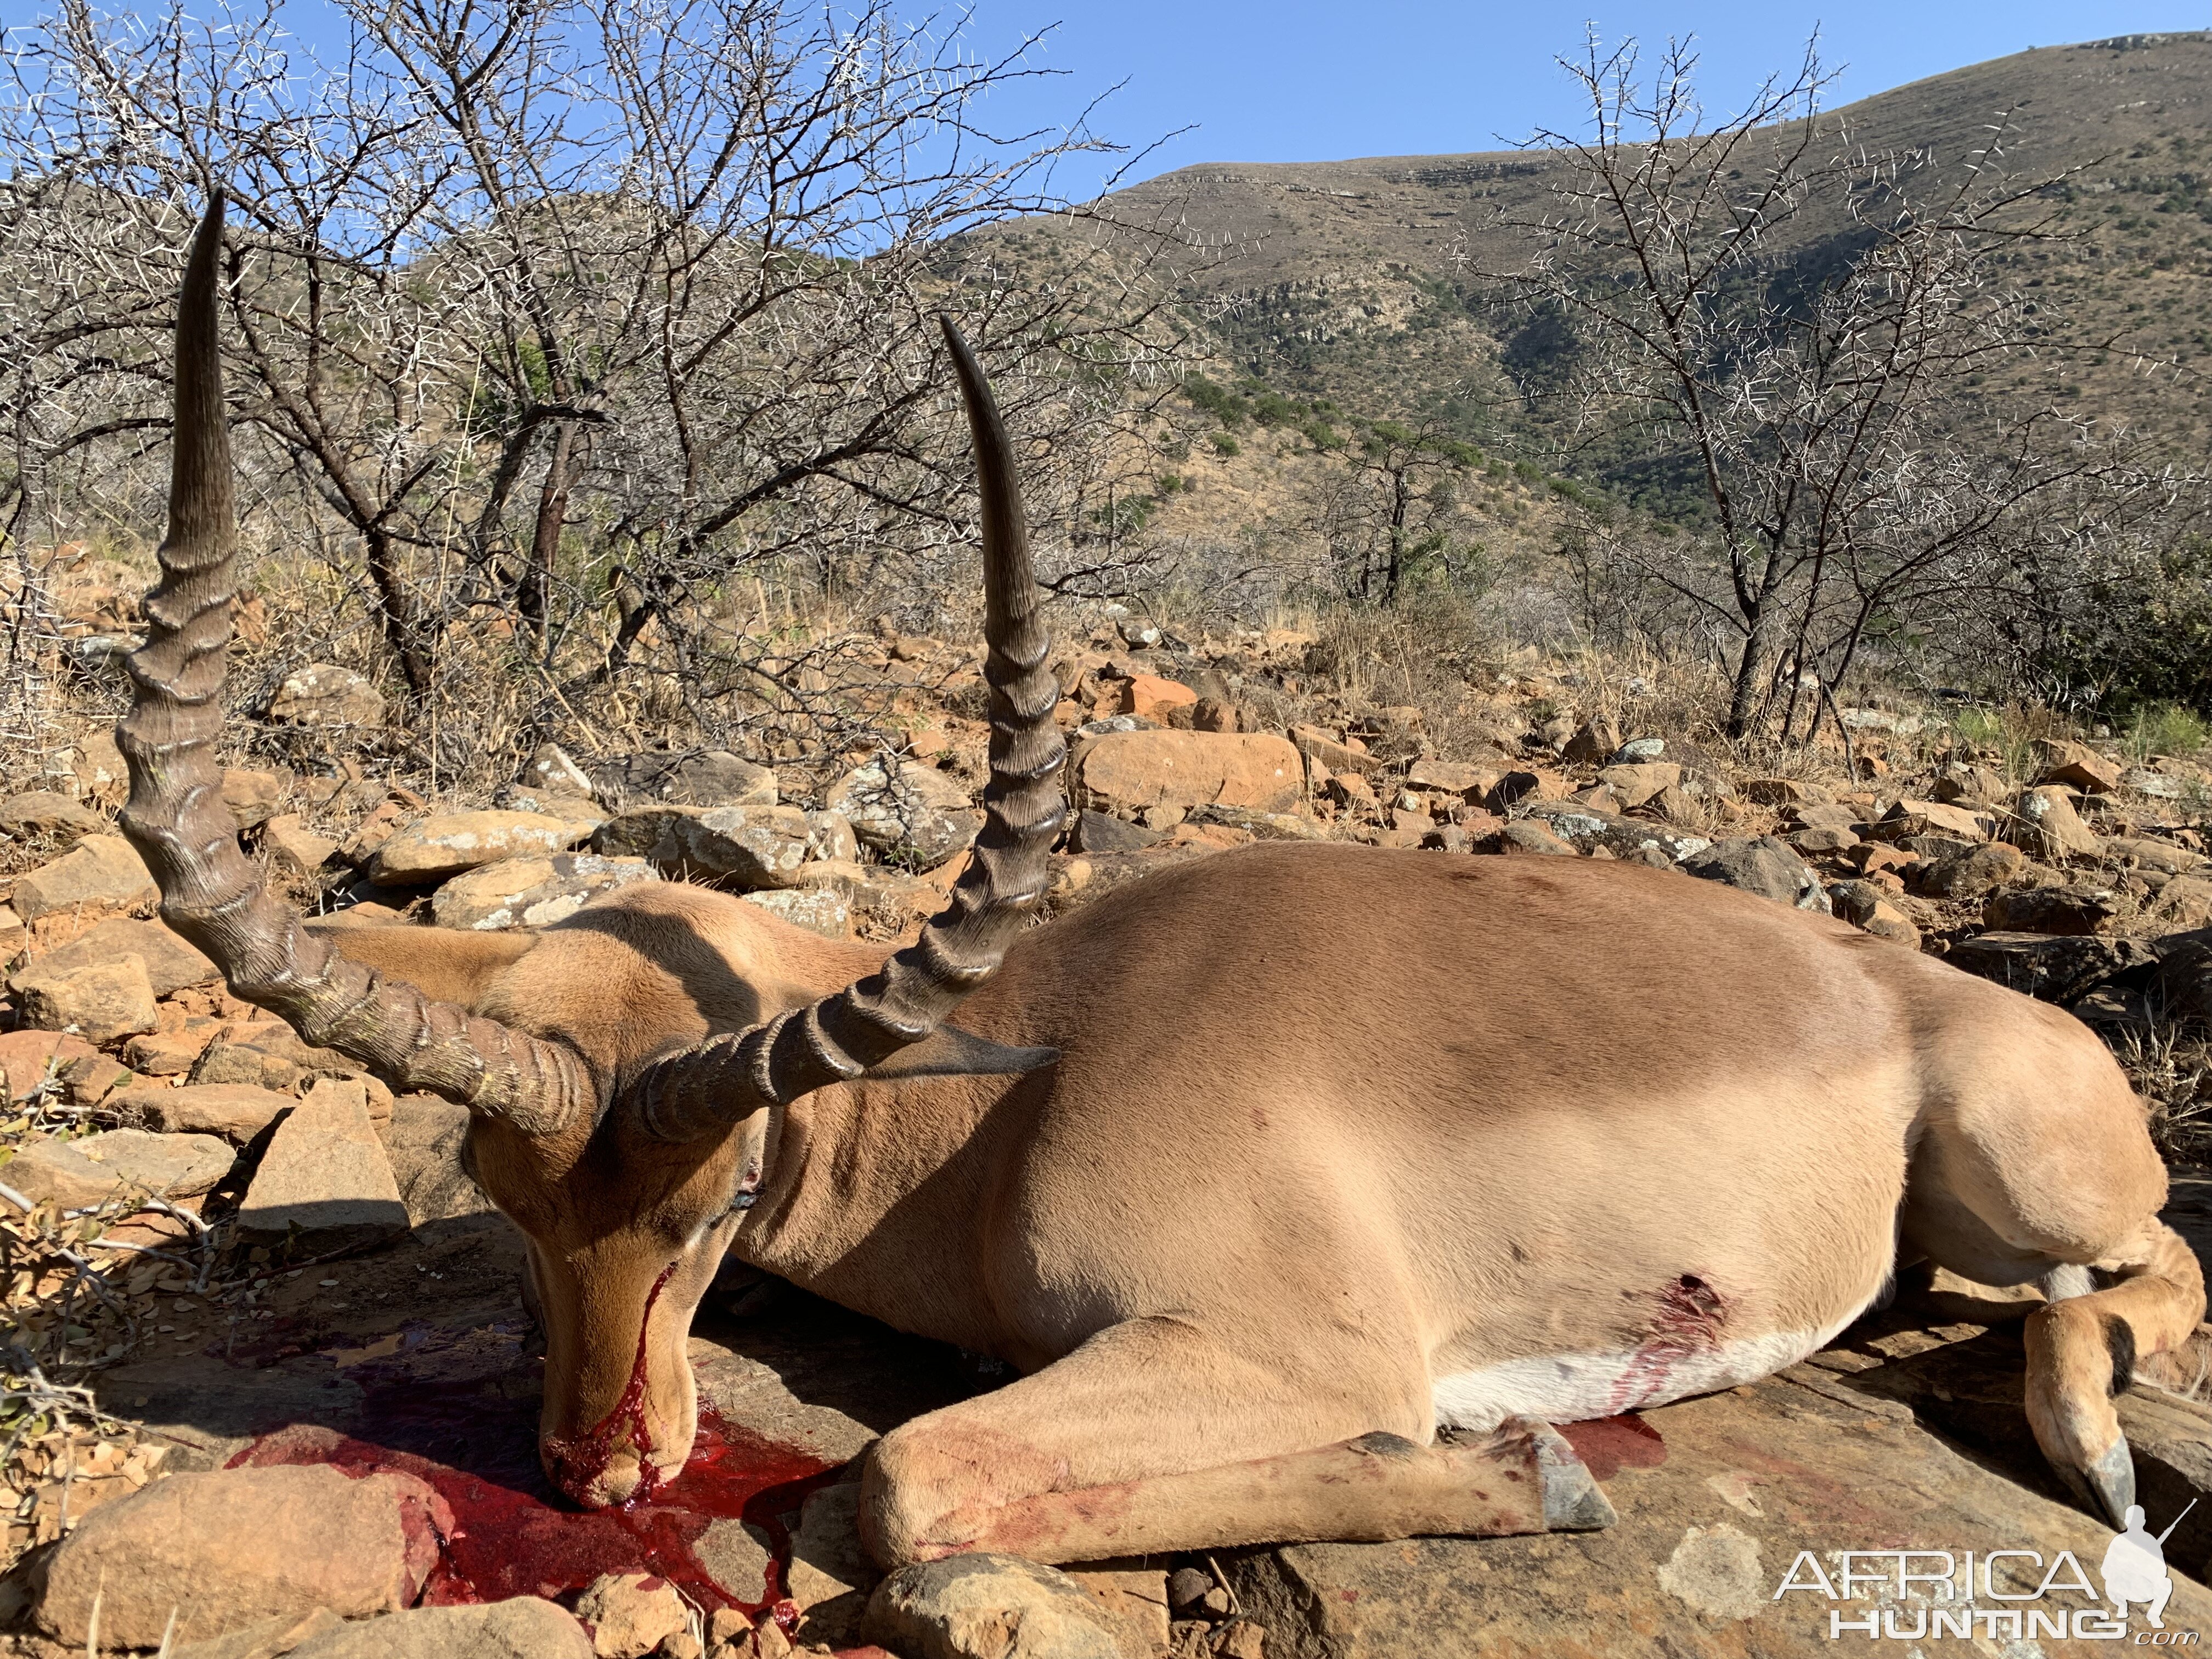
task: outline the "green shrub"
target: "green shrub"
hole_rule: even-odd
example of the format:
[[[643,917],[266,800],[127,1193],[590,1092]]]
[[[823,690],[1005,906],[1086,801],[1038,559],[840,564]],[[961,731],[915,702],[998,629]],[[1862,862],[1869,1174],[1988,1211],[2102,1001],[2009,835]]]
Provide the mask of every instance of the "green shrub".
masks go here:
[[[1241,454],[1241,443],[1227,431],[1212,433],[1210,441],[1217,455],[1224,459]]]

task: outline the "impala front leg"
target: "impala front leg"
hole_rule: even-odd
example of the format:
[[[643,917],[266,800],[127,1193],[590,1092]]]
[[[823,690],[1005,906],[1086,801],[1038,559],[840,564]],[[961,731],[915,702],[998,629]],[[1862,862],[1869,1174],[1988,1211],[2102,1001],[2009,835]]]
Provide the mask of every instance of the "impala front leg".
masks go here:
[[[1615,1519],[1608,1502],[1567,1443],[1543,1423],[1519,1418],[1467,1443],[1430,1445],[1425,1376],[1374,1386],[1375,1354],[1342,1357],[1360,1370],[1329,1366],[1308,1346],[1294,1378],[1250,1361],[1182,1320],[1152,1317],[1109,1328],[1056,1364],[999,1392],[916,1419],[879,1441],[864,1473],[861,1518],[869,1548],[884,1567],[982,1549],[1052,1563],[1308,1540],[1382,1540],[1426,1534],[1492,1535],[1604,1527]]]

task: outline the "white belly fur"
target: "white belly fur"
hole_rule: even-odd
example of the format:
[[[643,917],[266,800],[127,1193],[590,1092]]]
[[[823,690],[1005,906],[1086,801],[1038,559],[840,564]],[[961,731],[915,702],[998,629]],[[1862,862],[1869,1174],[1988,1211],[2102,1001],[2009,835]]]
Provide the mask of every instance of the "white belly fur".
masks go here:
[[[1778,1332],[1729,1341],[1692,1352],[1671,1354],[1660,1364],[1644,1350],[1521,1358],[1434,1378],[1432,1401],[1437,1426],[1486,1431],[1511,1415],[1529,1415],[1555,1423],[1589,1420],[1729,1388],[1764,1377],[1813,1353],[1859,1316],[1861,1306],[1826,1328]]]

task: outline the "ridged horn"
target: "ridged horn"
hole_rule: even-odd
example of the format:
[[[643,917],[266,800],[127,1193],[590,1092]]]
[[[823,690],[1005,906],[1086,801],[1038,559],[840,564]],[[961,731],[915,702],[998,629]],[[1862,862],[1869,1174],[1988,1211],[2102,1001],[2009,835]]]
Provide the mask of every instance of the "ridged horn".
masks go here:
[[[981,368],[950,318],[940,317],[973,432],[981,496],[990,715],[990,777],[982,799],[988,817],[946,908],[927,924],[916,943],[893,954],[877,972],[823,1000],[657,1061],[639,1073],[626,1093],[649,1133],[677,1143],[720,1132],[765,1103],[785,1103],[816,1089],[858,1078],[937,1031],[958,1003],[995,973],[1006,949],[1033,915],[1046,884],[1048,854],[1066,814],[1058,780],[1066,751],[1053,714],[1060,693],[1051,672],[1012,441]]]
[[[158,552],[162,577],[146,600],[148,641],[128,661],[136,690],[132,710],[116,730],[132,784],[120,825],[159,883],[163,919],[218,965],[236,996],[276,1012],[311,1043],[335,1049],[364,1064],[396,1090],[433,1091],[533,1135],[550,1133],[597,1105],[597,1088],[580,1054],[564,1045],[520,1035],[337,956],[269,890],[238,845],[236,820],[222,800],[216,753],[235,586],[234,489],[217,337],[217,303],[224,199],[211,199],[193,240],[180,295],[176,344],[176,409],[168,532]]]

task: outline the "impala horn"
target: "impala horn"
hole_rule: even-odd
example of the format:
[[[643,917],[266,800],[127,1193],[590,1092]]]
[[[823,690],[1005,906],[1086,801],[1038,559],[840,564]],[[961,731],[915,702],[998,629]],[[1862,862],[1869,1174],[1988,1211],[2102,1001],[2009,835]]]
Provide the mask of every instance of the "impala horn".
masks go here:
[[[1030,1072],[1057,1058],[1053,1049],[1004,1048],[944,1024],[957,1005],[995,973],[1006,947],[1031,919],[1046,884],[1048,852],[1066,816],[1057,780],[1066,750],[1053,714],[1060,690],[1047,664],[1049,645],[1041,616],[1012,442],[979,363],[949,318],[939,318],[969,415],[979,472],[991,724],[985,824],[945,908],[875,973],[824,999],[652,1063],[626,1091],[650,1133],[678,1143],[719,1132],[763,1105],[785,1103],[815,1089],[864,1076]]]
[[[565,1045],[519,1034],[337,956],[271,894],[238,846],[236,821],[222,800],[215,750],[224,717],[221,701],[234,593],[235,537],[234,485],[217,337],[217,301],[224,199],[213,196],[193,239],[180,297],[176,344],[176,410],[168,534],[158,550],[162,578],[147,599],[148,641],[128,659],[136,689],[132,709],[116,731],[132,786],[120,825],[160,884],[163,920],[216,963],[236,996],[279,1014],[310,1043],[335,1049],[365,1065],[396,1090],[434,1091],[531,1135],[548,1135],[595,1110],[599,1091],[580,1054]]]

